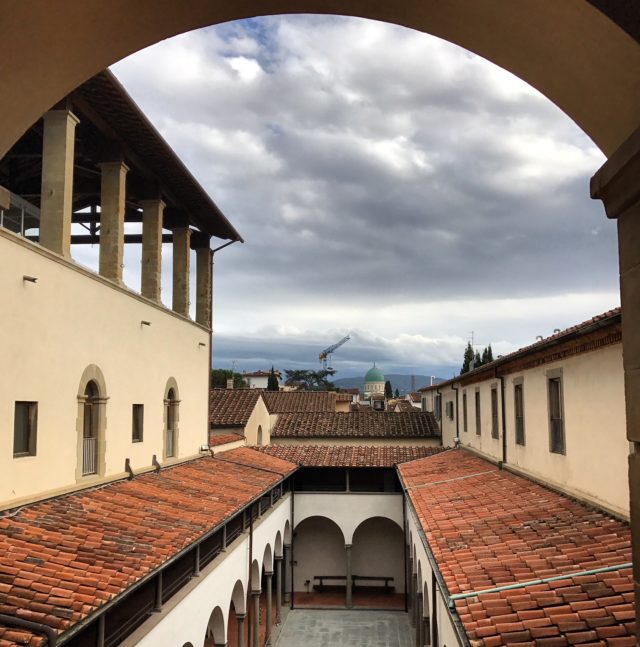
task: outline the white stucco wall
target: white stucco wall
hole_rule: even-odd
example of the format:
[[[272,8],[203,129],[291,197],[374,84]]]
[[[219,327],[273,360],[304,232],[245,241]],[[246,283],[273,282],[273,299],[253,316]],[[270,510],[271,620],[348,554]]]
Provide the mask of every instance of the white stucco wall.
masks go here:
[[[249,535],[247,530],[203,570],[198,578],[194,578],[178,593],[165,604],[161,613],[156,614],[150,618],[122,643],[120,647],[179,647],[190,641],[194,647],[203,647],[208,620],[214,609],[219,606],[224,618],[225,630],[228,630],[228,618],[233,589],[238,579],[242,582],[245,595],[248,589],[250,560],[249,553]],[[290,513],[290,495],[287,494],[270,510],[254,523],[253,538],[253,560],[257,560],[261,568],[265,548],[269,545],[273,554],[277,532],[284,536],[284,529]]]
[[[5,433],[0,435],[0,507],[76,486],[78,395],[82,374],[91,364],[100,367],[106,383],[106,420],[105,477],[122,474],[127,456],[134,470],[151,466],[153,453],[162,461],[164,429],[164,397],[168,379],[175,378],[179,392],[179,458],[197,455],[199,446],[207,443],[209,344],[209,332],[200,326],[49,252],[45,249],[0,228],[0,290],[3,300],[3,334],[0,340],[0,418],[5,424]],[[16,400],[38,401],[37,455],[13,458],[13,436],[14,404]],[[133,403],[144,405],[144,442],[132,443],[132,407]],[[37,277],[37,283],[24,282],[23,275]],[[103,480],[86,476],[80,484]],[[150,326],[141,325],[142,320],[151,322]]]
[[[578,497],[609,509],[624,516],[629,515],[629,497],[627,461],[629,446],[626,436],[622,344],[615,344],[593,351],[511,374],[505,375],[505,403],[507,446],[507,465]],[[494,378],[459,388],[460,442],[494,460],[502,460],[502,422],[500,381]],[[563,412],[566,454],[556,454],[549,451],[548,374],[562,372]],[[523,384],[525,445],[515,444],[514,382],[521,379]],[[494,383],[498,386],[499,439],[491,438],[491,388]],[[475,391],[480,389],[482,428],[481,437],[475,434]],[[463,431],[462,393],[467,391],[468,433]],[[443,431],[443,445],[456,433],[445,420]],[[444,388],[443,393],[453,392]]]

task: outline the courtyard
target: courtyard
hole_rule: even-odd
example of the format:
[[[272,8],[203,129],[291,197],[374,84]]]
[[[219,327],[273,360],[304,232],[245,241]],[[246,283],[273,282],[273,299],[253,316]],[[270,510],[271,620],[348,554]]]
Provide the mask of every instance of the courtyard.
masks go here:
[[[412,643],[412,635],[407,613],[388,611],[342,610],[305,610],[295,609],[288,613],[275,647],[298,647],[303,644],[307,647],[410,647]]]

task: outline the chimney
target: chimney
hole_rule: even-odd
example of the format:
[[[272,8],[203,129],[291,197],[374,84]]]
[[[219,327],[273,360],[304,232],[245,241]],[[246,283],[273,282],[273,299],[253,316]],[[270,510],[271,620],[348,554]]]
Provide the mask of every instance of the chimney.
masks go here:
[[[229,378],[226,382],[226,388],[232,390],[234,387],[234,380],[233,378]]]

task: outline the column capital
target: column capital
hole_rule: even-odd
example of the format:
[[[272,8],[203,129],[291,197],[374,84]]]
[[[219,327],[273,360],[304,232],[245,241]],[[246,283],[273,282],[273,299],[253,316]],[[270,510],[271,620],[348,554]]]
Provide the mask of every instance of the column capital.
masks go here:
[[[259,597],[261,594],[261,590],[251,590],[251,595],[257,597]]]
[[[81,121],[71,110],[62,108],[64,109],[56,109],[50,110],[43,115],[44,123],[62,122],[66,120],[70,121],[72,126],[76,125]]]
[[[345,543],[345,548],[348,550],[352,548],[352,544],[348,543]]]
[[[284,556],[282,555],[275,555],[274,558],[275,561],[282,561],[284,558]]]
[[[266,577],[272,577],[274,575],[274,571],[265,571],[265,573],[264,573]]]
[[[159,198],[150,198],[139,200],[139,204],[143,209],[146,207],[154,208],[157,207],[163,210],[166,206],[166,203],[162,199],[158,197]]]
[[[115,160],[113,161],[109,161],[101,162],[97,165],[101,170],[105,171],[109,171],[113,169],[124,171],[125,173],[129,171],[130,167],[122,160]]]
[[[236,611],[236,619],[239,620],[244,620],[246,617],[246,613],[237,613]]]
[[[640,205],[640,183],[637,179],[640,175],[640,127],[615,150],[609,158],[591,179],[590,186],[591,198],[603,200],[607,217],[613,219],[619,218]]]

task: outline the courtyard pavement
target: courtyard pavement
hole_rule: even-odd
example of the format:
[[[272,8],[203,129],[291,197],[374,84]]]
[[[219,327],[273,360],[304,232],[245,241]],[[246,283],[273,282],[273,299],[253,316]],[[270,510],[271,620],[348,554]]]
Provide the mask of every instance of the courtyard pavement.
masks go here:
[[[403,612],[356,610],[320,610],[294,609],[288,613],[275,647],[411,647],[413,643],[411,630],[407,614]]]

